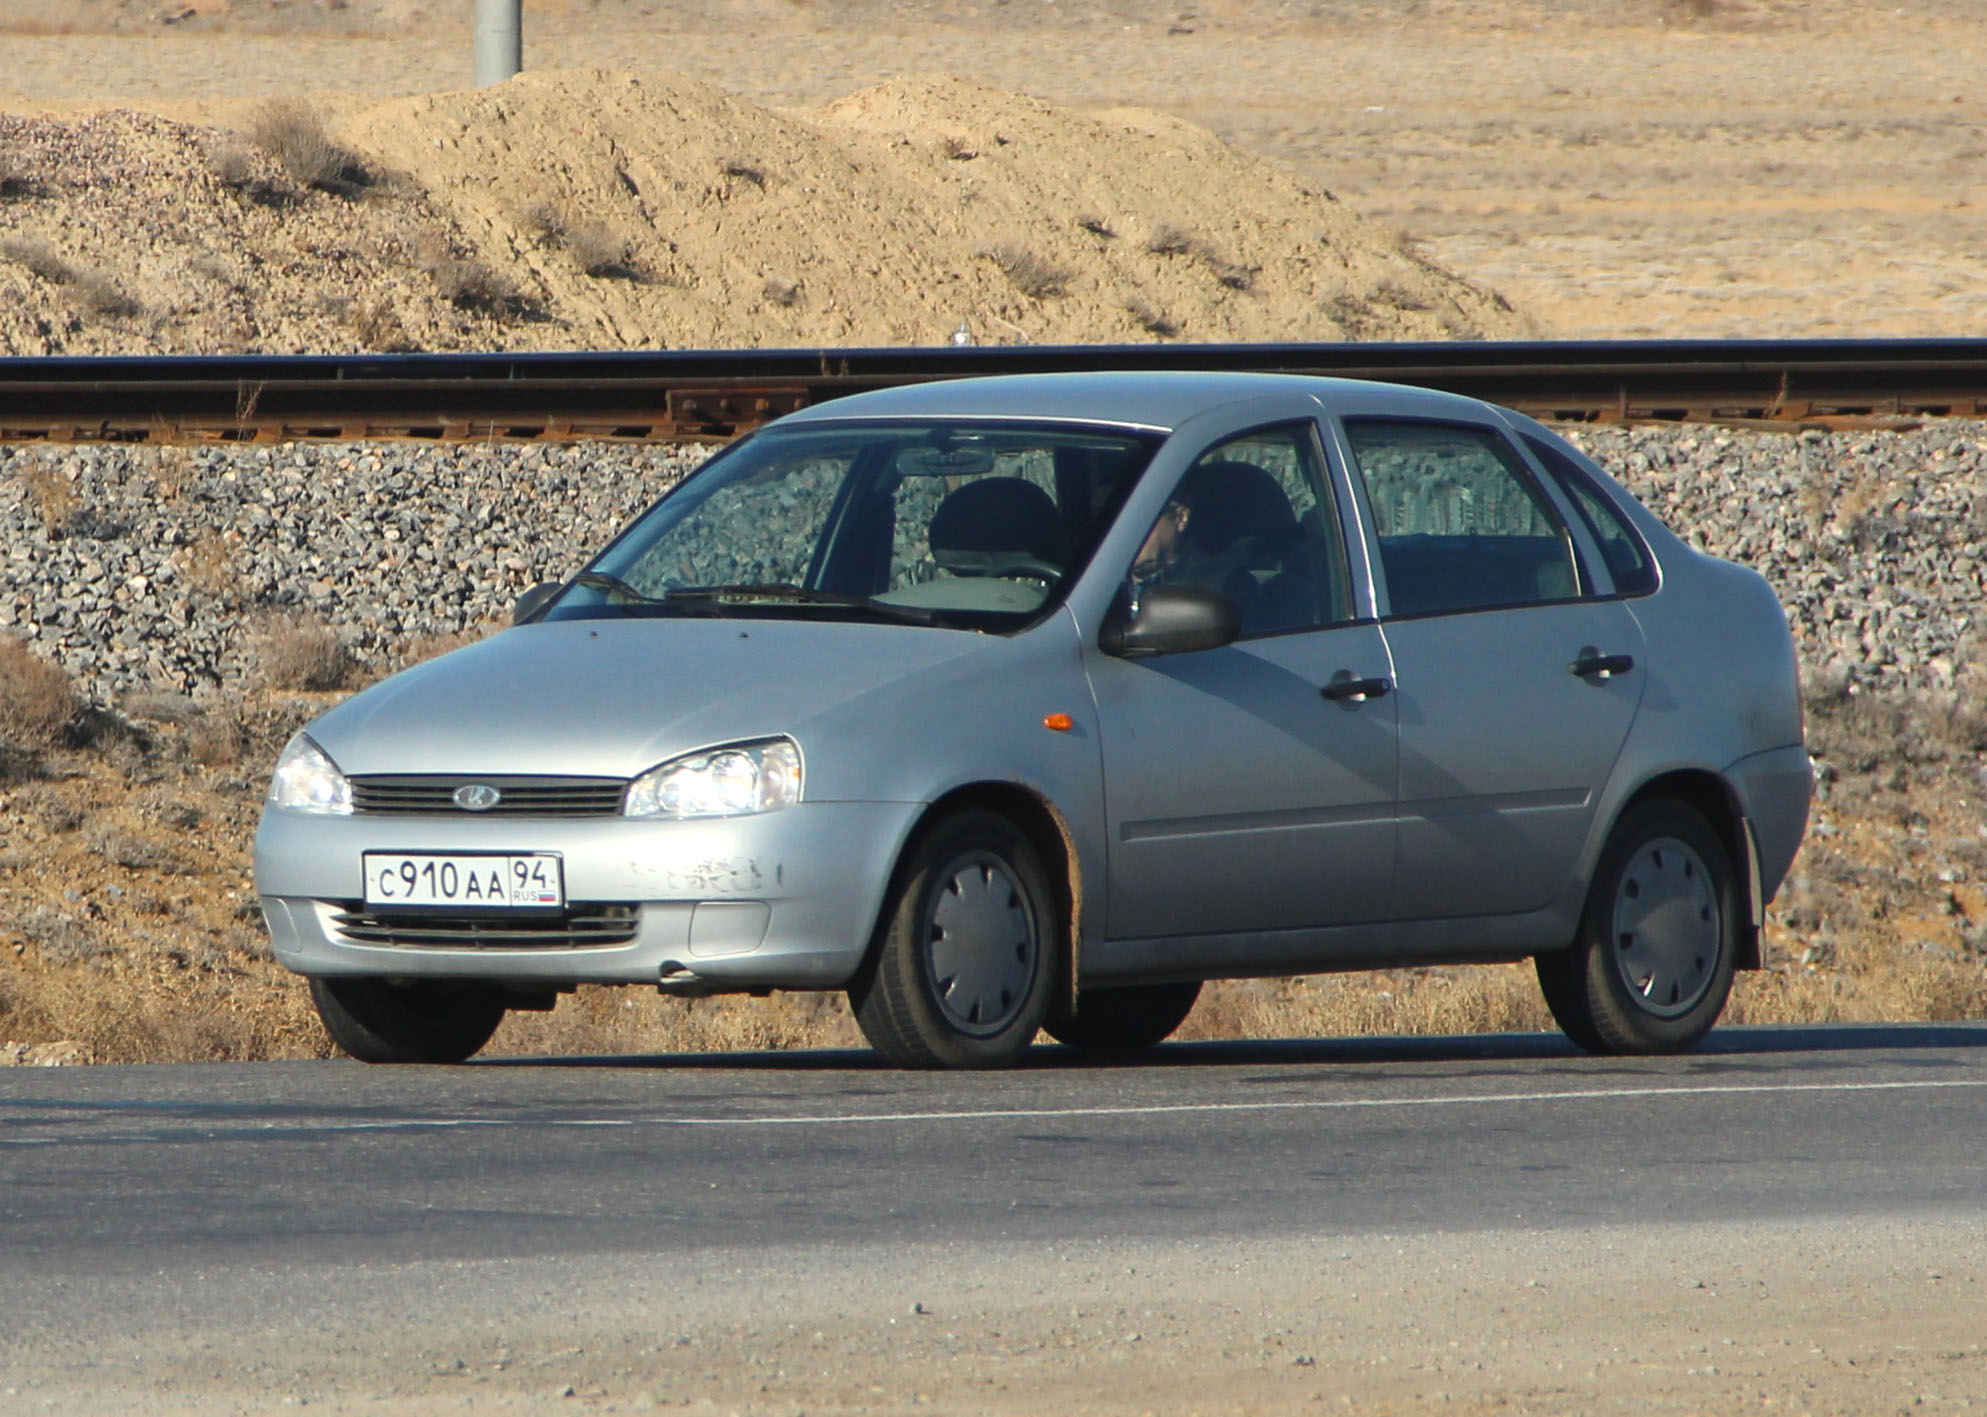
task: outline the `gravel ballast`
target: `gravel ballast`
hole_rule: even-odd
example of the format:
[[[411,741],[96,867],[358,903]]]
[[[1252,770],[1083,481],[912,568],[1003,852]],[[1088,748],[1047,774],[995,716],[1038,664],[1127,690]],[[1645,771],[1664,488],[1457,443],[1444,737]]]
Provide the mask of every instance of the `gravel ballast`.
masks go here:
[[[144,694],[201,696],[257,682],[259,648],[284,626],[329,627],[365,677],[395,667],[422,644],[504,621],[513,598],[534,583],[568,576],[624,522],[708,454],[706,449],[613,444],[452,446],[392,443],[186,449],[104,445],[0,447],[0,517],[8,546],[0,575],[0,625],[65,667],[85,695],[112,706]],[[1948,421],[1909,431],[1781,434],[1696,427],[1576,430],[1576,440],[1694,545],[1761,570],[1786,604],[1810,682],[1842,689],[1948,689],[1978,636],[1987,576],[1987,423]]]

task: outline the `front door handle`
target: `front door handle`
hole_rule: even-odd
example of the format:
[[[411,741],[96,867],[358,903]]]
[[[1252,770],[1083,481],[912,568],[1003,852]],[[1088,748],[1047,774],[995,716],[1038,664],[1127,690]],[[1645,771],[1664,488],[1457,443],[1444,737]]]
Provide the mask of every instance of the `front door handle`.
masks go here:
[[[1391,683],[1386,677],[1354,678],[1349,671],[1340,671],[1321,691],[1322,696],[1329,701],[1358,703],[1383,696],[1391,690]]]
[[[1595,647],[1583,647],[1575,661],[1570,666],[1570,672],[1576,676],[1601,681],[1629,672],[1635,667],[1632,655],[1624,654],[1601,655]]]

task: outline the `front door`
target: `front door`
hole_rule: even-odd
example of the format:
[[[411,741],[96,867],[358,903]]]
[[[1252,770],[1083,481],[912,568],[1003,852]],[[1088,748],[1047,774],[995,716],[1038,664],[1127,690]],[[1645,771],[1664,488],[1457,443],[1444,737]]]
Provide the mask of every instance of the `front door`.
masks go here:
[[[1108,937],[1118,940],[1297,929],[1383,920],[1389,910],[1393,880],[1397,726],[1387,649],[1376,625],[1353,623],[1345,551],[1313,422],[1259,430],[1208,449],[1185,474],[1132,569],[1133,594],[1154,582],[1219,590],[1236,604],[1243,636],[1221,649],[1126,660],[1091,651],[1090,673],[1098,704],[1109,838]]]

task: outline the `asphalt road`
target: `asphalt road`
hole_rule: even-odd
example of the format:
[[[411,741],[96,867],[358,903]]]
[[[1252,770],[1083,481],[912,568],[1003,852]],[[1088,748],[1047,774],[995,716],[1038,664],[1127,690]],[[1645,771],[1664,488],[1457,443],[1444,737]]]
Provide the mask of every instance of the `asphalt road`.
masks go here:
[[[992,1075],[909,1074],[882,1069],[861,1053],[494,1061],[447,1069],[371,1068],[345,1062],[0,1071],[0,1280],[193,1266],[651,1254],[924,1241],[1010,1244],[1110,1236],[1170,1241],[1827,1217],[1980,1217],[1987,1204],[1987,1027],[1720,1029],[1701,1052],[1670,1059],[1589,1059],[1548,1036],[1169,1046],[1138,1067],[1080,1067],[1061,1049],[1039,1048],[1028,1067]]]
[[[1054,1047],[1001,1075],[901,1074],[860,1053],[488,1061],[445,1070],[316,1063],[0,1071],[0,1413],[199,1417],[309,1403],[334,1413],[538,1412],[549,1395],[601,1413],[683,1405],[759,1414],[1270,1412],[1344,1401],[1383,1411],[1580,1413],[1733,1410],[1771,1398],[1817,1413],[1886,1410],[1930,1396],[1987,1402],[1987,1357],[1977,1325],[1987,1275],[1987,1026],[1720,1029],[1701,1052],[1675,1059],[1589,1059],[1550,1035],[1169,1046],[1134,1067],[1084,1067]]]

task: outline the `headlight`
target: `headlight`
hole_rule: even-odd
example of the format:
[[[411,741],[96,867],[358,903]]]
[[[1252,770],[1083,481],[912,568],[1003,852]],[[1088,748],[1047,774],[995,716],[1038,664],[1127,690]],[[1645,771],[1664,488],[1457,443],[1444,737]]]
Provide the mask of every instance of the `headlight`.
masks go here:
[[[802,762],[796,743],[780,738],[733,745],[665,762],[634,779],[626,796],[625,815],[632,817],[695,818],[741,815],[771,811],[793,805],[801,796]]]
[[[326,754],[304,734],[298,732],[286,745],[275,767],[267,799],[271,806],[312,814],[347,815],[353,812],[351,783]]]

